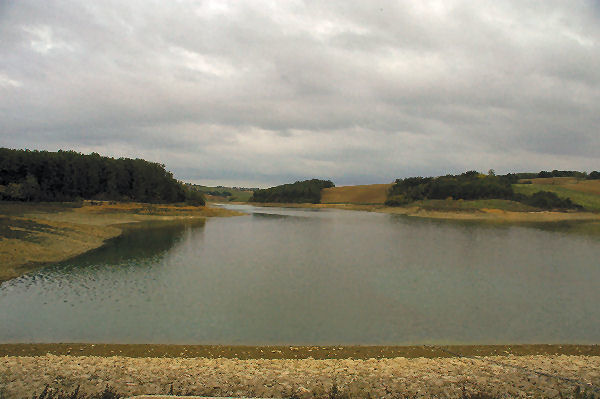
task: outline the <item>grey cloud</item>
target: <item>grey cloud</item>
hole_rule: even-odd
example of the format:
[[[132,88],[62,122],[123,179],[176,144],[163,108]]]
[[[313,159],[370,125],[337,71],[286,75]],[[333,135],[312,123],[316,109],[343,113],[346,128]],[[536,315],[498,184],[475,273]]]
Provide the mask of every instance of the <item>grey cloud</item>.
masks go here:
[[[340,183],[384,182],[400,176],[441,174],[469,169],[507,171],[551,168],[598,169],[600,82],[600,15],[596,2],[395,2],[214,2],[23,1],[0,3],[0,138],[4,146],[44,149],[69,148],[118,156],[144,157],[165,163],[180,179],[245,181],[269,185],[300,177],[328,176]]]

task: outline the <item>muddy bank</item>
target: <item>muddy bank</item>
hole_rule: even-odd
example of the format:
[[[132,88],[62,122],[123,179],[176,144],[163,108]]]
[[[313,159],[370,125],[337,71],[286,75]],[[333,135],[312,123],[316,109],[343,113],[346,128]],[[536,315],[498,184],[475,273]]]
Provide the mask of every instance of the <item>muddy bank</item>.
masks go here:
[[[68,259],[99,247],[107,240],[122,234],[124,226],[143,225],[139,222],[171,222],[191,220],[203,220],[207,217],[239,215],[241,213],[220,208],[128,203],[103,203],[90,201],[83,204],[71,204],[46,203],[40,204],[0,202],[0,282],[14,278],[49,264]]]
[[[334,384],[338,393],[359,397],[395,398],[400,397],[460,397],[465,393],[484,393],[498,397],[572,397],[577,386],[589,392],[600,384],[600,356],[496,356],[473,359],[461,358],[408,358],[400,357],[388,359],[282,359],[166,358],[98,357],[44,355],[36,357],[19,357],[9,356],[0,358],[0,378],[4,398],[23,398],[38,394],[48,385],[51,389],[72,392],[80,385],[80,391],[90,394],[100,392],[109,384],[117,392],[124,395],[155,394],[169,394],[172,384],[174,393],[219,396],[287,397],[294,395],[301,398],[330,398]]]
[[[113,356],[140,357],[226,358],[249,359],[303,359],[307,358],[322,359],[347,359],[392,358],[396,357],[413,358],[421,357],[426,358],[453,357],[457,354],[464,356],[522,356],[541,355],[600,356],[600,345],[547,345],[543,344],[521,345],[498,345],[410,346],[243,346],[211,345],[176,345],[154,344],[100,344],[66,343],[29,344],[18,343],[14,344],[0,344],[0,356],[41,356],[46,354],[108,357]]]

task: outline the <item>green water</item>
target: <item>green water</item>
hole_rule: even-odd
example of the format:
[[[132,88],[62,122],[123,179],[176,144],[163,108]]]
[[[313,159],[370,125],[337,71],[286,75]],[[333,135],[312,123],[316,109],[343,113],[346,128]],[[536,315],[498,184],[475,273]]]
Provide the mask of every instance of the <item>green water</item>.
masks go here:
[[[199,344],[352,344],[497,343],[600,343],[600,241],[594,235],[572,234],[568,225],[555,225],[541,229],[535,227],[444,222],[351,211],[271,208],[231,206],[248,212],[249,216],[210,219],[204,224],[180,224],[134,229],[97,250],[0,285],[0,342],[194,343]]]

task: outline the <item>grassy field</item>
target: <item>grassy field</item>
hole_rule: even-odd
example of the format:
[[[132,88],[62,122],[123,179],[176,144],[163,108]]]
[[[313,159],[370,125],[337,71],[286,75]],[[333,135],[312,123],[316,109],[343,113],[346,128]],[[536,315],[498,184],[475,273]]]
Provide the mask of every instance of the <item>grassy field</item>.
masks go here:
[[[547,191],[552,192],[563,198],[570,198],[573,202],[582,206],[589,211],[600,212],[600,193],[595,193],[600,190],[600,181],[589,181],[585,180],[579,181],[567,178],[561,178],[557,181],[558,177],[553,179],[534,179],[532,184],[517,184],[513,185],[514,192],[529,195],[542,191]]]
[[[544,185],[561,186],[572,190],[577,191],[593,194],[600,195],[600,180],[587,180],[579,179],[571,177],[556,177],[554,178],[543,178],[527,179],[523,179],[523,181],[530,181],[534,184]]]
[[[339,204],[343,203],[350,204],[383,204],[387,198],[387,193],[392,184],[375,184],[371,185],[367,185],[345,186],[328,188],[321,190],[321,203],[326,204]]]
[[[233,216],[241,213],[220,208],[159,204],[100,202],[87,201],[83,203],[34,203],[0,202],[0,282],[19,276],[44,264],[64,260],[101,246],[106,240],[121,235],[122,225],[143,222],[157,222],[197,220],[215,216]]]
[[[425,210],[456,211],[472,211],[486,209],[496,209],[513,212],[530,212],[538,210],[538,209],[519,202],[499,199],[483,199],[481,200],[427,200],[419,201],[409,204],[411,206],[415,206]]]

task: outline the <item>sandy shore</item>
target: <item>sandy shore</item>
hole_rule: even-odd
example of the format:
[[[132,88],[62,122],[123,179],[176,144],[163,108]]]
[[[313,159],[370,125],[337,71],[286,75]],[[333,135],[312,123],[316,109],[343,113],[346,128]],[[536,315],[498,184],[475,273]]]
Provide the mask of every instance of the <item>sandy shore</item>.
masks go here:
[[[342,395],[346,393],[353,397],[459,397],[466,393],[485,393],[498,397],[572,397],[577,385],[589,392],[594,392],[592,386],[600,387],[600,356],[496,356],[476,358],[406,358],[402,357],[381,359],[254,359],[245,360],[222,358],[149,358],[77,356],[58,356],[49,354],[44,356],[28,357],[7,356],[0,358],[0,384],[5,398],[24,398],[41,392],[47,384],[51,389],[71,392],[78,386],[87,394],[101,392],[108,384],[119,394],[127,395],[168,393],[172,384],[174,393],[220,396],[288,397],[295,395],[301,398],[329,397],[334,384]],[[571,381],[550,377],[548,375],[577,380]]]

